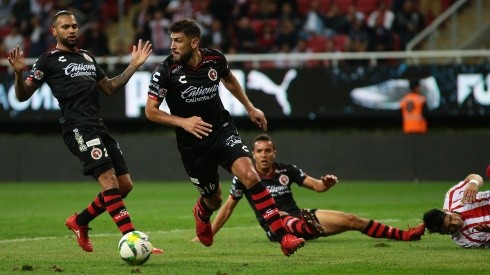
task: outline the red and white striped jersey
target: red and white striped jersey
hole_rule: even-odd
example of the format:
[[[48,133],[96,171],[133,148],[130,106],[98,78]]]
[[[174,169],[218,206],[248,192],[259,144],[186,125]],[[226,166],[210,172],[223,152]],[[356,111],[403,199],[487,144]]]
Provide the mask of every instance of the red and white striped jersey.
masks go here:
[[[452,240],[459,245],[466,248],[475,247],[490,247],[490,233],[478,231],[473,227],[481,223],[490,224],[490,191],[478,192],[476,198],[475,202],[467,204],[462,204],[464,191],[469,183],[461,180],[461,182],[449,189],[446,194],[443,208],[449,211],[456,212],[461,214],[464,222],[464,226],[459,231],[452,235]]]

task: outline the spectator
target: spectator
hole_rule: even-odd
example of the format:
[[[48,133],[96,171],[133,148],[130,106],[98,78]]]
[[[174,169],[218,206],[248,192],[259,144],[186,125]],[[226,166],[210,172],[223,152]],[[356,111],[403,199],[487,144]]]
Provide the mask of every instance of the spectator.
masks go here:
[[[270,19],[277,20],[278,16],[278,9],[279,9],[276,1],[266,0],[257,0],[258,9],[257,10],[253,17],[257,19]]]
[[[276,34],[274,30],[270,24],[266,23],[262,26],[262,30],[259,35],[258,37],[258,41],[259,51],[264,53],[271,52],[275,52],[277,48],[276,45]]]
[[[219,20],[220,21],[222,26],[227,26],[231,25],[232,14],[231,12],[234,8],[240,1],[230,0],[210,0],[208,7],[213,17],[214,18]]]
[[[297,7],[295,10],[290,2],[284,2],[284,3],[280,5],[280,12],[278,16],[278,20],[280,21],[285,20],[290,20],[294,26],[296,30],[300,30],[302,23],[302,21],[297,12]]]
[[[344,17],[345,23],[346,21],[345,28],[342,33],[349,34],[354,27],[354,25],[359,23],[357,22],[360,22],[363,26],[365,17],[363,13],[362,12],[358,10],[356,5],[350,5],[347,9],[347,11]]]
[[[419,11],[415,9],[414,5],[413,0],[405,0],[403,3],[403,7],[401,11],[397,12],[395,19],[394,27],[394,31],[399,34],[402,48],[404,49],[407,43],[411,40],[423,29],[425,25],[425,21],[423,15]]]
[[[29,39],[30,39],[30,44],[29,57],[36,57],[40,56],[43,52],[47,50],[46,41],[46,34],[45,30],[41,24],[41,21],[39,16],[37,15],[33,15],[30,20],[32,31],[31,31]]]
[[[192,4],[193,3],[189,0],[172,0],[168,5],[166,8],[166,11],[170,18],[171,17],[172,22],[187,18],[193,18],[194,12]]]
[[[15,24],[13,25],[12,25],[10,29],[10,33],[5,36],[4,41],[5,47],[8,49],[13,49],[18,45],[19,45],[21,50],[25,50],[24,45],[24,39],[19,30],[19,27]]]
[[[303,25],[303,30],[309,35],[319,35],[323,36],[324,34],[325,28],[324,21],[325,23],[325,18],[321,11],[320,10],[319,1],[317,0],[313,0],[311,3],[309,10],[307,12],[304,24]]]
[[[140,38],[143,41],[151,41],[151,32],[148,23],[152,18],[152,11],[157,9],[156,1],[150,0],[141,0],[140,4],[136,7],[133,15],[132,24],[135,34],[134,41],[138,42]]]
[[[390,30],[392,29],[393,24],[395,17],[395,16],[394,12],[390,9],[389,8],[386,2],[386,0],[379,0],[378,5],[378,9],[375,10],[371,12],[367,20],[367,23],[368,27],[373,28],[377,26],[378,24],[378,20],[381,20],[382,24],[383,25],[385,29]]]
[[[106,34],[98,21],[93,21],[89,23],[89,28],[84,36],[84,42],[82,47],[89,51],[94,55],[103,57],[104,56],[108,56],[110,52],[108,42],[108,38]]]
[[[325,34],[329,37],[333,36],[340,33],[343,33],[346,27],[346,22],[344,16],[341,14],[339,6],[337,4],[333,3],[328,11],[325,15],[324,20],[325,30]]]
[[[171,42],[170,39],[170,35],[168,31],[168,28],[171,24],[170,20],[165,17],[165,13],[160,9],[155,9],[153,18],[148,23],[150,31],[153,50],[155,55],[166,55],[170,53],[170,46]]]
[[[300,37],[299,33],[295,29],[293,24],[292,21],[288,20],[284,20],[280,22],[280,24],[278,34],[277,33],[276,45],[280,45],[282,47],[283,44],[287,44],[289,46],[289,50],[295,47]]]
[[[235,28],[235,38],[234,45],[239,53],[253,53],[257,52],[258,46],[257,42],[257,38],[251,26],[249,18],[245,16],[239,19]]]
[[[217,49],[222,51],[223,52],[227,52],[230,45],[230,39],[227,33],[223,31],[223,28],[220,20],[218,19],[214,19],[210,26],[209,48]]]
[[[382,17],[376,17],[376,19],[374,27],[369,28],[368,35],[369,33],[369,38],[368,51],[387,51],[391,50],[392,46],[392,32],[386,28]]]

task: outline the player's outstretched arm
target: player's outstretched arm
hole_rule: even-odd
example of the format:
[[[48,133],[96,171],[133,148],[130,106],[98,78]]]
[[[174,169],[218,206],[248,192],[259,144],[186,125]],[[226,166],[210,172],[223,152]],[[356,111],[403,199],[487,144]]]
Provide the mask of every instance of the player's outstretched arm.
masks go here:
[[[21,51],[18,44],[14,49],[10,51],[8,56],[8,60],[14,71],[15,76],[15,80],[14,85],[17,99],[21,102],[28,100],[32,95],[38,88],[40,86],[29,80],[24,81],[23,76],[23,71],[25,67],[25,60],[23,51]]]
[[[238,201],[234,199],[230,196],[228,196],[228,198],[219,210],[212,224],[212,226],[213,234],[216,235],[218,231],[222,228],[232,214],[235,208],[239,201]]]
[[[221,81],[227,90],[230,91],[235,98],[240,101],[247,111],[252,122],[262,129],[267,131],[267,121],[264,114],[261,110],[256,108],[251,102],[243,89],[236,78],[232,72],[228,77],[222,78],[221,77]]]
[[[303,186],[309,189],[313,190],[317,192],[324,192],[328,190],[335,185],[338,181],[337,177],[334,175],[328,174],[324,176],[323,176],[319,179],[314,178],[309,176],[305,178],[304,183],[303,181]]]
[[[116,95],[124,85],[128,82],[131,77],[136,71],[146,60],[152,52],[152,46],[149,41],[143,43],[141,39],[138,41],[138,45],[133,45],[131,56],[132,58],[130,63],[123,73],[110,79],[106,77],[100,80],[98,83],[99,88],[107,95],[110,96]]]

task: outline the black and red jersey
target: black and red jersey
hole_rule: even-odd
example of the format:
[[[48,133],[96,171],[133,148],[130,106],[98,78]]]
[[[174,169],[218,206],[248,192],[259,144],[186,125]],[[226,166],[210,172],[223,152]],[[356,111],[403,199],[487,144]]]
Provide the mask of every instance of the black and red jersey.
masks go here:
[[[300,210],[295,200],[294,200],[291,188],[292,184],[295,183],[302,187],[304,181],[307,176],[302,170],[291,164],[273,163],[274,172],[268,175],[259,174],[263,184],[270,192],[274,200],[279,211],[282,211],[292,213]],[[234,176],[230,190],[230,194],[234,200],[240,200],[244,194],[255,213],[257,219],[264,228],[267,228],[267,223],[261,215],[256,210],[250,194],[244,184],[235,177]]]
[[[60,122],[64,129],[78,126],[103,125],[102,119],[100,115],[99,96],[99,91],[97,87],[97,82],[107,76],[96,62],[94,57],[88,51],[82,50],[77,50],[73,52],[57,49],[53,49],[45,52],[37,59],[29,73],[28,79],[38,84],[47,83],[58,102],[61,109],[62,115]]]
[[[202,59],[199,64],[195,67],[180,63],[174,62],[172,56],[167,57],[158,67],[153,73],[150,82],[148,96],[153,99],[161,102],[165,99],[171,114],[181,117],[186,118],[194,116],[199,116],[206,122],[212,124],[214,131],[209,137],[205,137],[201,140],[181,128],[176,128],[177,139],[179,146],[190,147],[194,145],[201,145],[212,139],[211,135],[231,119],[229,112],[225,109],[219,95],[219,88],[220,78],[229,76],[230,72],[226,58],[221,52],[217,50],[201,48]]]

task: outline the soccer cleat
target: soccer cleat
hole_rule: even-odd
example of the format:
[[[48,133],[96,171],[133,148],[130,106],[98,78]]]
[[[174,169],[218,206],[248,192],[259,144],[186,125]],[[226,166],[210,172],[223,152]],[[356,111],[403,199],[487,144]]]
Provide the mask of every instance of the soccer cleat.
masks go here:
[[[195,218],[196,224],[196,234],[198,238],[202,244],[208,247],[212,245],[213,243],[213,234],[211,224],[209,221],[205,222],[200,219],[198,215],[198,204],[196,203],[193,209],[193,213]]]
[[[77,241],[79,245],[83,250],[87,252],[91,252],[93,251],[93,247],[89,239],[88,234],[88,230],[90,230],[87,225],[83,226],[79,226],[76,222],[76,218],[77,214],[76,212],[75,214],[67,218],[66,221],[65,225],[67,226],[69,230],[73,231],[77,237]]]
[[[423,222],[416,227],[414,228],[409,228],[409,229],[404,231],[402,236],[402,240],[405,241],[409,241],[420,240],[422,235],[424,235],[425,231],[425,226]]]
[[[299,238],[295,236],[290,234],[286,234],[282,239],[281,242],[281,248],[285,256],[289,256],[293,254],[300,248],[304,246],[305,242],[303,238]]]
[[[163,250],[158,248],[154,247],[152,250],[151,254],[163,254],[164,252]]]
[[[314,212],[311,211],[311,209],[301,209],[300,211],[302,219],[308,224],[310,229],[316,234],[320,236],[325,236],[325,230],[319,222]]]

